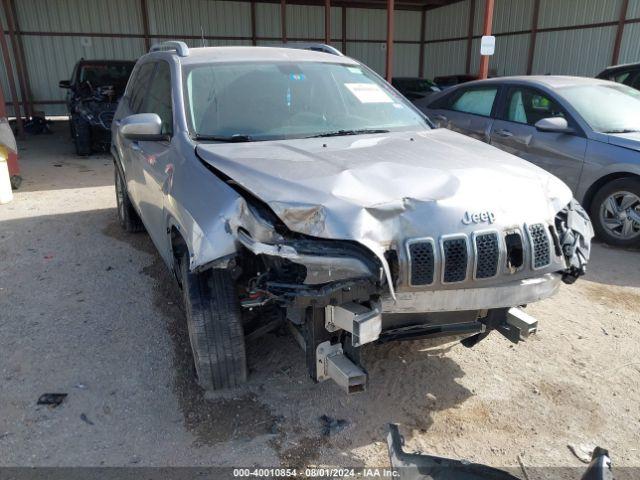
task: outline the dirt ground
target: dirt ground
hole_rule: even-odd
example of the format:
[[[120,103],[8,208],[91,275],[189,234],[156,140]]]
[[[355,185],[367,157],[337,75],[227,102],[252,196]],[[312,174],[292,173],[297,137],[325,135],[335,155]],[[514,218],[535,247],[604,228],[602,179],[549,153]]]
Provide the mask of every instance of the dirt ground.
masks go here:
[[[365,361],[371,380],[367,393],[347,397],[332,383],[314,384],[307,376],[302,352],[287,333],[271,334],[247,346],[251,379],[246,387],[225,399],[206,401],[194,381],[183,314],[176,286],[146,234],[123,234],[116,222],[112,161],[107,154],[76,158],[64,123],[54,125],[56,134],[34,137],[20,143],[24,181],[13,202],[0,208],[0,466],[74,466],[291,465],[388,466],[385,438],[389,421],[400,423],[410,449],[484,462],[499,467],[518,466],[518,455],[525,466],[583,466],[566,445],[597,444],[610,449],[615,465],[640,467],[640,253],[595,245],[588,276],[573,286],[563,286],[558,296],[527,308],[540,322],[539,333],[530,340],[515,346],[495,333],[471,350],[457,344],[439,348],[422,341],[366,348]],[[44,392],[67,392],[65,403],[54,409],[35,405]],[[328,435],[323,431],[322,415],[347,421],[345,429]]]

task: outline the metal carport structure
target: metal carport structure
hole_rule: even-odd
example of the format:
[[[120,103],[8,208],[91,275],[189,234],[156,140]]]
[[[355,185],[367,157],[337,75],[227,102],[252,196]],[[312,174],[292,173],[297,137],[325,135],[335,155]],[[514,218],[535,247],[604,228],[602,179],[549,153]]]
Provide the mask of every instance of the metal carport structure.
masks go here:
[[[78,58],[133,59],[146,52],[151,44],[168,39],[184,40],[191,45],[270,45],[296,41],[330,43],[384,75],[423,76],[487,72],[487,62],[481,65],[478,42],[483,33],[493,32],[497,38],[496,55],[490,60],[491,70],[498,75],[541,73],[592,75],[613,62],[640,60],[640,0],[187,0],[179,2],[172,0],[1,0],[0,16],[3,63],[0,74],[0,87],[4,90],[8,114],[31,115],[37,108],[49,115],[64,114],[63,93],[57,86],[59,80],[67,77]]]

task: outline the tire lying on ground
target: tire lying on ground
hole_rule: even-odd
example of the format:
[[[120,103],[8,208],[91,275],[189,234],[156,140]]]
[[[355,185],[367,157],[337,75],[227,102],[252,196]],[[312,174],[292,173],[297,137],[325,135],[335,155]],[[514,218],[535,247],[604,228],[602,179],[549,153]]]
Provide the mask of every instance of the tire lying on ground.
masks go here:
[[[189,273],[189,261],[188,254],[183,254],[180,259],[180,274],[190,341],[199,385],[207,391],[223,390],[237,387],[246,381],[247,373],[244,335],[242,327],[240,307],[234,282],[229,272],[225,270],[212,269],[199,273]]]
[[[620,178],[605,184],[596,194],[591,204],[590,213],[596,235],[607,244],[623,247],[640,246],[640,179],[634,178]]]
[[[131,233],[140,232],[144,230],[144,226],[141,220],[130,201],[125,183],[119,171],[117,165],[115,168],[115,187],[117,206],[118,219],[121,226],[124,230]]]

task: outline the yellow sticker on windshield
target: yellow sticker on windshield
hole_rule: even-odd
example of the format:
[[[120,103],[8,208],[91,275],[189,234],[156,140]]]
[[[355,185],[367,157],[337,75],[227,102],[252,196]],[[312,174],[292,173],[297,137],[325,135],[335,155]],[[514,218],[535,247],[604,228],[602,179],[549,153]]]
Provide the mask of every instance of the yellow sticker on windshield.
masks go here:
[[[377,85],[372,83],[347,83],[345,85],[356,98],[362,103],[393,103],[393,101],[389,95]]]

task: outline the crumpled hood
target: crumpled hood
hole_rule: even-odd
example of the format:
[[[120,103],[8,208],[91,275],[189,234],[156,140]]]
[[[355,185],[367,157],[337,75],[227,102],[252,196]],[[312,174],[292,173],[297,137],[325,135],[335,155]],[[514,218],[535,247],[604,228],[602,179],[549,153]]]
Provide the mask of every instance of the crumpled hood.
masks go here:
[[[640,132],[629,132],[631,133],[619,134],[608,134],[608,143],[625,148],[640,151]]]
[[[481,142],[445,129],[436,129],[431,131],[246,143],[198,144],[197,155],[268,204],[290,230],[319,237],[356,240],[366,244],[389,245],[395,239],[465,231],[462,219],[465,213],[493,212],[497,224],[507,227],[530,222],[551,220],[572,198],[569,188],[557,178],[530,163]]]

